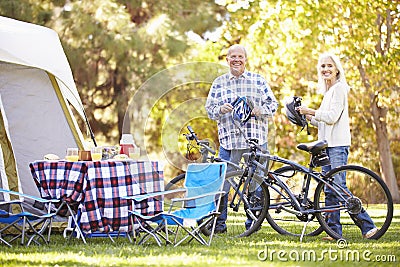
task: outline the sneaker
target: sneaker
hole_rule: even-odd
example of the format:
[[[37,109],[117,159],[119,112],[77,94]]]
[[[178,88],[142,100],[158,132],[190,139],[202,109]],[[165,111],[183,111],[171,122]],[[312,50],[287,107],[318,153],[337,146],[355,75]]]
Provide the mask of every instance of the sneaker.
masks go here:
[[[373,228],[370,230],[364,235],[363,236],[364,238],[369,239],[371,238],[377,233],[378,229],[379,228],[374,227],[376,228]]]
[[[322,240],[325,241],[335,241],[335,239],[334,238],[330,236],[325,236],[327,237],[323,237]]]

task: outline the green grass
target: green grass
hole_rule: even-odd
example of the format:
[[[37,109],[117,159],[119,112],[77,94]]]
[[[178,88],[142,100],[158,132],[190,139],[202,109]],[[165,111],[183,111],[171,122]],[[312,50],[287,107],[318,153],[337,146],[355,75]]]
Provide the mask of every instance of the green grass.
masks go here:
[[[399,240],[400,224],[400,205],[396,205],[393,221],[387,233],[378,240],[362,240],[348,244],[345,248],[339,249],[336,242],[321,241],[322,236],[312,237],[306,237],[301,243],[298,238],[279,235],[265,222],[262,230],[246,238],[230,238],[220,235],[215,237],[210,247],[201,246],[197,243],[184,244],[178,247],[167,246],[159,247],[153,242],[143,246],[139,246],[132,244],[125,238],[116,239],[116,243],[112,243],[108,238],[96,238],[88,239],[88,244],[84,245],[80,240],[74,239],[68,241],[63,238],[61,234],[53,234],[51,244],[47,246],[35,246],[25,247],[16,245],[10,248],[0,244],[0,266],[175,266],[296,266],[400,266],[400,244]],[[391,262],[378,262],[376,257],[385,258]]]

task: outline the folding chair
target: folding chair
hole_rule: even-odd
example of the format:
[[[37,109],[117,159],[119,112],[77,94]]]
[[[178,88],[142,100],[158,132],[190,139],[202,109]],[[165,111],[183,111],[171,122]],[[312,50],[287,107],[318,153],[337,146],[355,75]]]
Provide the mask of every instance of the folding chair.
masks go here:
[[[144,244],[149,238],[153,237],[156,241],[160,247],[162,242],[160,238],[164,239],[166,243],[173,243],[168,240],[167,236],[164,232],[164,225],[162,219],[162,213],[164,210],[164,204],[163,200],[165,194],[173,194],[179,192],[183,192],[187,190],[183,189],[178,189],[166,191],[160,191],[147,194],[143,194],[123,197],[124,198],[133,201],[132,205],[132,209],[128,210],[129,215],[132,228],[132,232],[133,240],[137,241],[138,245]],[[143,214],[141,210],[141,206],[147,206],[146,201],[160,201],[162,205],[160,210],[155,210],[150,215]],[[138,241],[138,234],[143,234],[142,238]],[[151,226],[154,223],[158,225],[155,227]]]
[[[221,196],[226,192],[222,191],[226,172],[226,163],[194,163],[188,165],[184,185],[185,197],[172,199],[168,212],[164,212],[150,216],[144,216],[136,211],[130,211],[134,222],[135,220],[139,222],[139,227],[145,231],[146,235],[141,241],[150,236],[154,237],[159,245],[161,244],[159,237],[165,239],[167,243],[172,243],[177,246],[189,238],[189,241],[196,240],[201,244],[209,246],[213,238],[217,216],[221,213],[218,212]],[[139,202],[149,198],[153,198],[158,196],[176,192],[179,189],[172,191],[167,191],[139,196],[131,198],[136,202]],[[181,203],[182,207],[174,211],[177,203]],[[169,240],[170,232],[175,236],[173,241]],[[157,223],[157,227],[153,227],[149,228],[150,223]],[[182,228],[185,235],[182,237],[178,234]],[[204,228],[208,229],[203,234]],[[172,232],[171,227],[175,228]]]
[[[4,196],[0,202],[0,223],[4,226],[0,228],[0,241],[6,245],[11,247],[11,243],[21,237],[21,244],[24,245],[27,238],[26,246],[29,246],[33,242],[40,245],[39,239],[41,240],[46,244],[48,244],[50,240],[52,221],[55,215],[56,215],[53,203],[60,201],[56,200],[48,200],[25,194],[0,188],[0,192],[3,196],[6,194],[15,195],[24,198],[34,200],[35,202],[34,206],[37,207],[43,208],[47,205],[45,214],[35,214],[24,210],[24,201],[16,200],[6,201]],[[43,235],[47,232],[47,238]]]

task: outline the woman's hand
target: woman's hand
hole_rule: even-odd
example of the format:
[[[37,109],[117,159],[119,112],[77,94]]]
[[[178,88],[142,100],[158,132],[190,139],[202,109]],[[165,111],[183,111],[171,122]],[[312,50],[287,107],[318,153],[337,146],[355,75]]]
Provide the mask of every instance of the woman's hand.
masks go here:
[[[313,115],[314,117],[315,113],[315,110],[307,107],[305,106],[300,106],[295,109],[301,114],[309,115]]]

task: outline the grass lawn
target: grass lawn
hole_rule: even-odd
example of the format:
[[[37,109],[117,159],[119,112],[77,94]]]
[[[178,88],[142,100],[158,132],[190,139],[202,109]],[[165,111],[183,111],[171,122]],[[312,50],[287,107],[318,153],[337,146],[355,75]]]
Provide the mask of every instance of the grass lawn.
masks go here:
[[[336,242],[322,241],[321,236],[313,237],[306,237],[301,243],[298,238],[279,235],[265,222],[261,230],[248,238],[230,238],[220,235],[215,237],[210,247],[201,246],[197,243],[184,244],[178,247],[167,246],[159,247],[153,242],[143,246],[139,246],[129,243],[128,238],[118,238],[114,244],[108,238],[96,238],[88,239],[88,244],[84,245],[80,240],[74,239],[68,241],[63,238],[61,234],[53,234],[50,245],[40,247],[33,245],[29,247],[24,247],[16,245],[10,248],[0,244],[0,266],[175,266],[312,266],[400,266],[400,244],[399,240],[400,224],[400,205],[396,205],[393,221],[387,233],[378,240],[361,240],[356,242],[338,245]],[[338,247],[344,245],[343,249]]]

